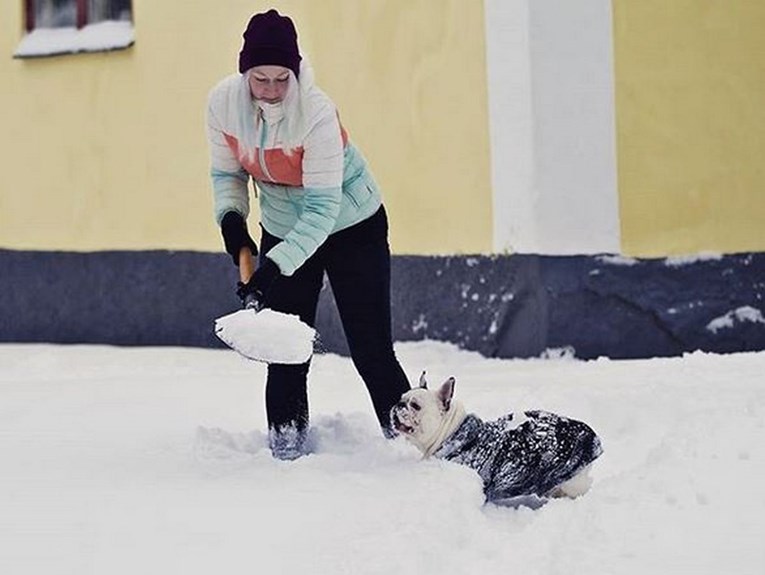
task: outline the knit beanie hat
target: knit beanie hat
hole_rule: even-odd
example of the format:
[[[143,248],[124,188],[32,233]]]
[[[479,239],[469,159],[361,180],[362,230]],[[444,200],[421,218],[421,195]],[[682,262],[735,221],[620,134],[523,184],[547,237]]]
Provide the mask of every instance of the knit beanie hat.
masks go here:
[[[267,12],[255,14],[250,20],[246,30],[243,35],[244,42],[239,57],[239,72],[243,73],[255,66],[264,65],[278,65],[291,69],[297,78],[299,71],[301,58],[298,47],[296,29],[290,17],[280,15],[274,8]]]

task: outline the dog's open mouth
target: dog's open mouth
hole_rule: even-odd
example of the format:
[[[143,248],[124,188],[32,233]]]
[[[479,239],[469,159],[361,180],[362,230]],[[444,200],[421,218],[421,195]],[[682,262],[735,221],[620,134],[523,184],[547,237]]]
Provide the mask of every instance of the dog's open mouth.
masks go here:
[[[394,427],[399,433],[408,435],[414,432],[414,427],[409,426],[402,422],[398,415],[394,415],[392,418]]]

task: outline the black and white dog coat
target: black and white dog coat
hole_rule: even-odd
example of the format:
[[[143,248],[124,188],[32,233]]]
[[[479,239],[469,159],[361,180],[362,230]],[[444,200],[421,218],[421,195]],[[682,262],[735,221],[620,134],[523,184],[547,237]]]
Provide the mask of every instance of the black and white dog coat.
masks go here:
[[[526,496],[546,496],[557,486],[570,479],[601,455],[602,449],[599,438],[587,424],[544,411],[529,411],[516,419],[512,413],[490,422],[485,422],[471,413],[433,455],[438,458],[465,465],[475,470],[483,480],[484,492],[488,501],[501,501]]]

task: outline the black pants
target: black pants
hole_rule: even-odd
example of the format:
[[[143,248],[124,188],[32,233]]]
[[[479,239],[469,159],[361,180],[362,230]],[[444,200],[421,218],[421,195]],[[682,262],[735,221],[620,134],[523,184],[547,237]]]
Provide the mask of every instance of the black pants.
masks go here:
[[[322,246],[291,276],[281,276],[270,290],[267,306],[276,311],[298,315],[306,323],[314,327],[318,301],[325,270],[330,282],[354,364],[369,392],[378,421],[384,430],[389,430],[389,410],[411,386],[394,353],[392,341],[390,295],[390,252],[388,242],[388,221],[382,206],[373,216],[347,229],[331,234]],[[266,389],[266,406],[269,428],[276,431],[286,428],[301,430],[307,429],[309,417],[307,390],[307,376],[310,362],[298,365],[272,364],[268,366]],[[281,240],[262,229],[261,258]]]

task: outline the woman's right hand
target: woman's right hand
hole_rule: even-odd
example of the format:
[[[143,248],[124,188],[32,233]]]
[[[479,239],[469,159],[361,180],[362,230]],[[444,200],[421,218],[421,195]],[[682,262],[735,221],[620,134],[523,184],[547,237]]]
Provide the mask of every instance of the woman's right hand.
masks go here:
[[[231,255],[234,265],[241,265],[240,251],[245,248],[249,251],[251,256],[258,256],[258,250],[257,245],[249,234],[246,223],[241,215],[237,212],[229,211],[224,216],[221,222],[221,231],[223,238],[226,252]]]

